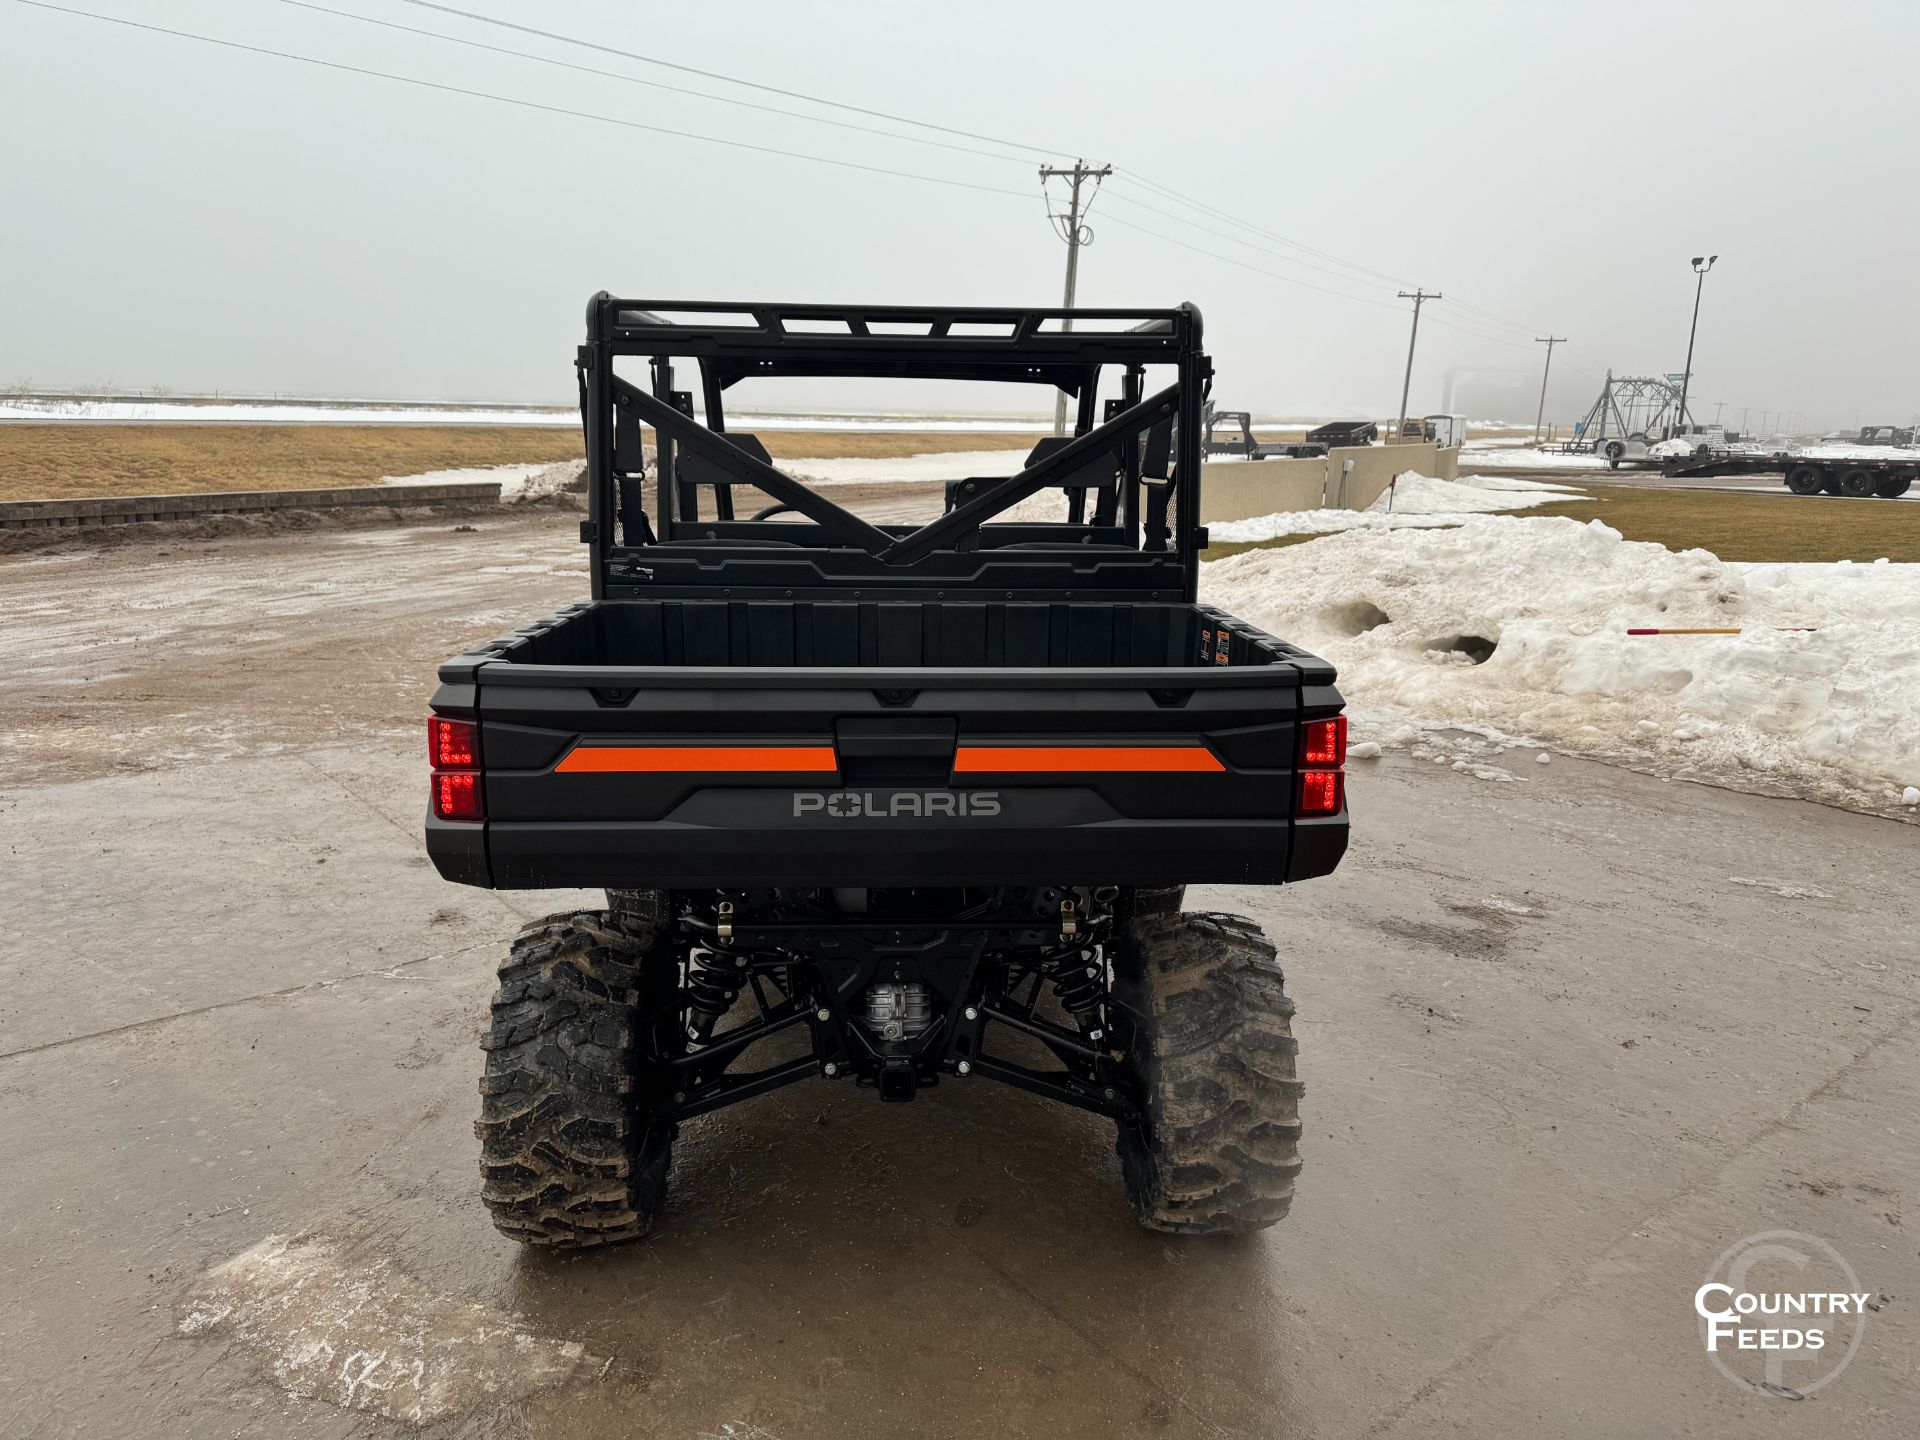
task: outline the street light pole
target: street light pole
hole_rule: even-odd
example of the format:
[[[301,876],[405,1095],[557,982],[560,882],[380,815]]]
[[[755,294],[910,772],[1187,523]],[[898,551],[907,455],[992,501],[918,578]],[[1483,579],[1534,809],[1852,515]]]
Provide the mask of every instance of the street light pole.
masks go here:
[[[1696,288],[1696,298],[1690,330],[1686,364],[1683,374],[1683,383],[1677,418],[1677,423],[1683,431],[1687,423],[1687,400],[1700,304],[1705,275],[1718,259],[1717,255],[1703,257],[1693,257],[1691,263],[1697,277]]]

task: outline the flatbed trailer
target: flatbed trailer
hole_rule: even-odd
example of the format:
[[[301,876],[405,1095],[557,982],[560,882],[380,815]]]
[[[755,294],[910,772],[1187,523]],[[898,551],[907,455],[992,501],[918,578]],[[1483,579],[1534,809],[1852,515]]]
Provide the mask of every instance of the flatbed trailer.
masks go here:
[[[1911,459],[1856,456],[1824,456],[1782,451],[1765,453],[1720,450],[1668,460],[1660,467],[1668,478],[1694,478],[1779,473],[1788,489],[1799,495],[1831,494],[1854,498],[1898,498],[1906,493],[1920,474],[1920,454]]]
[[[1260,442],[1254,436],[1250,412],[1215,411],[1209,406],[1206,412],[1203,454],[1207,458],[1232,457],[1253,460],[1280,458],[1316,458],[1326,455],[1328,447],[1323,444],[1299,442]]]

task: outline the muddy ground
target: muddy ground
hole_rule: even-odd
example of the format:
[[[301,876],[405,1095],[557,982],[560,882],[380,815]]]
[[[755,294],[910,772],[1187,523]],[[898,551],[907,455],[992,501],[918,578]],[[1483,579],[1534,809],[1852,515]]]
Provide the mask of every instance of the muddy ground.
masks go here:
[[[668,1437],[1017,1436],[1885,1436],[1915,1431],[1920,1291],[1920,1084],[1913,829],[1816,807],[1695,788],[1560,759],[1500,786],[1399,757],[1354,766],[1355,848],[1336,877],[1285,891],[1199,890],[1190,903],[1252,913],[1277,936],[1300,1007],[1308,1162],[1291,1219],[1247,1242],[1179,1242],[1135,1228],[1105,1125],[987,1083],[949,1083],[904,1107],[823,1083],[798,1086],[686,1127],[666,1223],[649,1242],[597,1258],[553,1261],[497,1239],[475,1197],[476,1048],[495,962],[518,924],[575,897],[474,891],[441,883],[421,854],[423,708],[437,661],[586,591],[569,515],[479,522],[51,552],[0,561],[0,1132],[5,1204],[0,1214],[0,1435]],[[1829,1241],[1875,1298],[1849,1368],[1801,1401],[1740,1390],[1704,1354],[1690,1302],[1718,1256],[1741,1237],[1782,1229]]]

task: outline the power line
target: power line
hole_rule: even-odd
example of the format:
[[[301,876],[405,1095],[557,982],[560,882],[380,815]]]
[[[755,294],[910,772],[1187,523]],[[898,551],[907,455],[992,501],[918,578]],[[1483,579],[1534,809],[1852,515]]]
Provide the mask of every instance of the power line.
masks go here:
[[[509,57],[718,103],[855,132],[1014,163],[1025,164],[1027,157],[868,126],[651,80],[619,72],[576,63],[338,9],[304,0],[277,0],[283,5]]]
[[[1427,324],[1435,325],[1494,344],[1525,349],[1531,348],[1524,342],[1514,340],[1504,336],[1489,334],[1483,331],[1462,325],[1455,321],[1444,320],[1437,317],[1428,317]]]
[[[640,131],[863,172],[1028,200],[1027,192],[855,162],[685,131],[474,89],[263,47],[53,4],[46,0],[15,0],[22,5],[140,30],[391,82]]]
[[[1190,206],[1272,241],[1331,262],[1370,278],[1393,284],[1407,284],[1414,283],[1343,258],[1242,219],[1210,203],[1185,194],[1136,173],[1123,172],[1121,179],[1154,191],[1165,197]]]
[[[1528,326],[1508,319],[1498,314],[1468,302],[1456,300],[1455,303],[1467,310],[1488,320],[1521,332],[1529,332],[1537,327]]]
[[[737,85],[875,118],[1027,151],[1034,154],[1060,154],[1062,150],[992,136],[843,102],[805,92],[768,85],[719,72],[670,61],[602,43],[518,23],[430,0],[402,0],[417,7],[562,43],[572,45],[725,83]],[[1226,222],[1283,245],[1368,277],[1396,284],[1410,284],[1403,278],[1351,261],[1244,220],[1208,202],[1183,193],[1140,174],[1128,174],[1127,178],[1137,185],[1212,215]],[[1180,216],[1125,196],[1115,197],[1196,229],[1257,249],[1262,248],[1210,228],[1184,216]],[[1464,302],[1457,303],[1501,325],[1530,334],[1535,327],[1523,325]],[[1344,273],[1270,251],[1265,252],[1288,262],[1338,278],[1352,278]],[[948,147],[975,154],[988,154],[990,158],[1012,158],[963,147]],[[890,137],[914,143],[930,143],[915,137],[896,134]],[[743,103],[720,96],[703,96],[724,103]],[[854,126],[850,128],[886,136],[887,132]],[[458,43],[474,44],[454,37],[437,36]],[[282,0],[282,3],[299,4],[303,0]],[[528,59],[541,60],[545,57],[526,55]],[[775,110],[779,114],[790,115],[794,112]],[[698,96],[702,92],[682,92]],[[822,119],[820,123],[837,123]]]
[[[1298,241],[1241,218],[1210,203],[1176,190],[1135,172],[1123,172],[1119,178],[1122,183],[1130,182],[1170,199],[1186,204],[1223,221],[1280,244],[1327,261],[1360,275],[1399,285],[1413,285],[1414,281],[1352,261],[1333,253]],[[1530,336],[1536,327],[1523,324],[1471,303],[1456,299],[1454,303],[1484,319]],[[1353,278],[1291,257],[1282,257],[1302,265],[1344,278]],[[1151,210],[1141,201],[1123,195],[1115,197]],[[1171,217],[1204,230],[1208,228],[1181,217]],[[1257,249],[1263,248],[1229,236],[1221,236]],[[1524,343],[1502,341],[1498,343]],[[1446,328],[1462,328],[1450,325]]]
[[[1211,227],[1192,219],[1146,203],[1133,197],[1122,194],[1111,197],[1114,201],[1135,207],[1191,227],[1202,232],[1271,256],[1291,264],[1349,282],[1357,282],[1355,276],[1320,265]]]
[[[88,11],[39,0],[17,0],[23,5],[147,32],[474,99],[734,149],[977,192],[1024,198],[1017,190],[708,135],[465,87]],[[679,87],[348,12],[303,0],[279,0],[283,4],[471,48],[814,123],[1001,160],[1019,158]],[[403,0],[423,8],[633,60],[885,120],[1040,153],[1042,148],[749,81],[424,0]],[[1286,246],[1369,276],[1391,279],[1387,274],[1278,234],[1143,176],[1131,175],[1132,183]],[[1354,302],[1398,309],[1387,302],[1316,284],[1254,265],[1116,217],[1116,224],[1268,278]],[[1339,280],[1356,278],[1242,239],[1124,194],[1117,199],[1186,226]],[[1430,322],[1490,343],[1521,344],[1436,318]],[[1517,329],[1530,329],[1463,302],[1463,307]]]
[[[1223,254],[1109,214],[1107,223],[1121,226],[1178,247],[1265,277],[1334,297],[1399,312],[1402,308],[1386,300],[1379,300],[1315,284]],[[1512,345],[1517,343],[1498,336],[1488,335],[1433,316],[1426,316],[1425,324],[1440,326],[1493,344]],[[1529,348],[1522,342],[1518,348]]]
[[[1057,147],[1033,146],[955,127],[951,127],[711,71],[458,8],[428,0],[403,0],[403,3],[542,38],[591,49],[656,66],[845,111],[1025,151],[1035,155],[1059,155],[1067,152]]]
[[[1105,223],[1118,225],[1208,257],[1273,279],[1328,295],[1391,310],[1398,311],[1399,307],[1384,300],[1376,300],[1325,287],[1239,260],[1117,217],[1109,215]]]
[[[736,85],[891,122],[1027,151],[1033,154],[1065,153],[1057,149],[1010,140],[831,99],[806,92],[773,86],[718,72],[667,60],[614,46],[487,15],[431,0],[403,0],[403,3],[468,20],[673,70],[728,84]],[[1136,185],[1211,215],[1225,222],[1292,249],[1342,267],[1339,271],[1270,250],[1264,252],[1284,261],[1340,279],[1352,279],[1345,271],[1400,285],[1413,283],[1399,276],[1360,264],[1254,224],[1204,200],[1183,193],[1143,175],[1133,173],[1123,176]],[[811,117],[773,107],[754,106],[748,102],[667,86],[661,88],[723,103],[739,104],[793,118],[808,119],[911,143],[932,144],[962,152],[1000,159],[1016,158],[961,146],[829,120],[824,117]],[[326,10],[330,13],[462,44],[471,45],[543,63],[564,65],[568,63],[516,51],[511,51],[429,31],[421,31],[339,11]],[[1116,198],[1203,232],[1259,250],[1263,248],[1206,226],[1186,216],[1178,215],[1121,194]],[[1504,327],[1530,335],[1535,327],[1512,321],[1493,312],[1457,299],[1460,306]],[[588,72],[641,84],[657,83],[588,68]],[[311,9],[327,9],[301,0],[280,0],[285,3]],[[1462,333],[1478,334],[1456,325],[1448,325]]]
[[[342,10],[307,0],[276,0],[281,4],[334,17],[514,58],[696,98],[905,142],[930,146],[987,158],[1017,162],[1022,158],[1000,151],[993,151],[807,114],[802,112],[644,79],[623,73],[571,62]],[[1351,279],[1346,274],[1255,243],[1129,196],[1113,197],[1120,201],[1236,244],[1240,244],[1288,263],[1341,279]],[[484,21],[576,45],[588,45],[592,43],[504,21],[494,21],[446,6],[417,0],[422,7]],[[606,46],[591,46],[648,63],[669,64]],[[1214,208],[1169,191],[1181,203],[1198,204],[1210,211]],[[697,71],[710,78],[731,79],[715,72]],[[1289,241],[1296,249],[1312,249]],[[1243,228],[1250,228],[1243,222],[1232,220]],[[1139,176],[1136,183],[1147,184]],[[817,97],[803,96],[811,102]],[[799,95],[803,92],[780,92]]]

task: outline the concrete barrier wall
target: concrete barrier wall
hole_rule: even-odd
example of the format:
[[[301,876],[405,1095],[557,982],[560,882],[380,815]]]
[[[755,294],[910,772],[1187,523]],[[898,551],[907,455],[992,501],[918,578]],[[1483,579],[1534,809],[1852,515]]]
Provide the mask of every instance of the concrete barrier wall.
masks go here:
[[[322,489],[89,498],[0,502],[0,529],[91,526],[281,510],[312,510],[375,506],[418,507],[498,503],[501,488],[498,482],[403,486],[375,486]]]
[[[1408,471],[1448,479],[1457,478],[1457,449],[1441,450],[1429,443],[1337,448],[1323,458],[1217,463],[1205,466],[1202,483],[1202,523],[1224,522],[1279,512],[1326,508],[1364,510],[1379,498],[1396,475]]]

